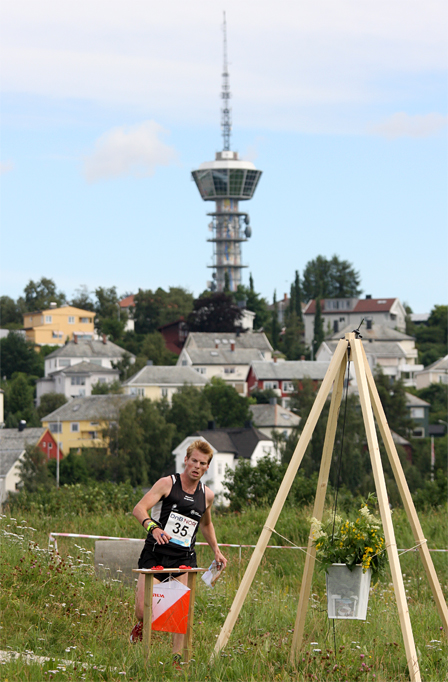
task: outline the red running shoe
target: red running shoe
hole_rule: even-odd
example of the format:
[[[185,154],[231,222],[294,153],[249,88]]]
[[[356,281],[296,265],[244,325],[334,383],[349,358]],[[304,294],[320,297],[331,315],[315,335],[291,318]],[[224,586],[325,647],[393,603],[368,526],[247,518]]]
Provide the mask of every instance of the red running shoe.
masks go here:
[[[138,621],[133,628],[129,638],[130,643],[135,643],[139,641],[142,641],[143,625],[143,621]]]

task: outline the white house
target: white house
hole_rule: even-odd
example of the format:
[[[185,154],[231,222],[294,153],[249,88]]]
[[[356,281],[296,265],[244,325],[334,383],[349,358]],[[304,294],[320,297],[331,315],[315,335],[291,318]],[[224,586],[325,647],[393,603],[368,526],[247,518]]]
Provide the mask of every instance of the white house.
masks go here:
[[[123,359],[126,354],[129,358],[131,364],[135,362],[135,356],[129,353],[103,336],[102,340],[84,340],[80,338],[76,338],[46,356],[45,361],[45,377],[60,369],[70,367],[78,363],[85,362],[89,362],[100,367],[112,369],[114,364]]]
[[[91,362],[87,362],[83,361],[51,373],[47,376],[40,379],[36,382],[36,400],[37,406],[39,406],[43,395],[47,393],[54,392],[64,394],[68,399],[85,396],[90,396],[92,393],[92,386],[98,383],[110,383],[119,380],[119,370],[100,366]]]
[[[243,428],[221,428],[199,431],[183,440],[173,452],[177,472],[182,473],[184,466],[184,460],[187,449],[192,442],[198,439],[206,440],[213,449],[213,458],[208,471],[203,478],[204,482],[215,494],[215,503],[226,504],[226,500],[223,496],[224,489],[223,485],[226,467],[235,470],[239,459],[248,459],[254,465],[265,455],[278,459],[274,443],[271,438],[254,427],[250,426]]]
[[[161,366],[147,365],[129,379],[123,385],[123,390],[124,394],[133,395],[148,398],[152,400],[158,400],[165,398],[171,403],[173,394],[185,385],[191,385],[201,390],[206,385],[207,381],[205,377],[197,372],[190,366]]]
[[[290,436],[293,431],[300,423],[300,417],[289,410],[280,406],[276,402],[273,404],[260,404],[250,405],[249,409],[251,413],[253,423],[261,433],[263,433],[271,438],[274,430],[286,438]]]
[[[331,331],[336,334],[341,333],[343,329],[350,327],[350,331],[357,328],[363,318],[366,324],[362,327],[364,331],[372,325],[383,325],[404,332],[406,327],[406,311],[398,298],[373,298],[367,295],[365,299],[349,298],[321,299],[321,305],[324,333]],[[316,309],[316,300],[310,300],[303,311],[303,317],[305,329],[305,342],[310,345],[314,336],[314,320]]]
[[[20,480],[20,464],[25,454],[27,445],[34,446],[39,445],[47,431],[47,428],[28,428],[20,431],[17,429],[0,429],[0,504],[4,503],[8,496],[9,492],[14,492],[18,489],[18,485]]]
[[[427,388],[431,383],[440,383],[446,385],[448,384],[448,354],[444,357],[424,368],[415,375],[416,385],[417,389]]]

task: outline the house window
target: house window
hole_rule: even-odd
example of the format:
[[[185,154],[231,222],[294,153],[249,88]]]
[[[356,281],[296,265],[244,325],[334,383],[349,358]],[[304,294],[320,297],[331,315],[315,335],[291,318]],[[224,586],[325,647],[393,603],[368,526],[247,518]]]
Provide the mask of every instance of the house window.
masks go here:
[[[424,436],[424,429],[422,428],[418,428],[413,430],[413,437],[418,438],[423,438]]]
[[[163,387],[161,390],[162,397],[167,398],[168,396],[168,389],[167,387]]]
[[[333,323],[333,331],[334,333],[338,333],[339,331],[339,322],[336,320],[334,320]]]
[[[71,425],[71,429],[70,429],[72,433],[78,433],[79,431],[79,423],[77,422],[72,422]]]
[[[282,385],[283,392],[293,392],[294,390],[294,386],[293,382],[285,381],[284,382],[283,380]]]
[[[45,323],[47,324],[51,324],[52,322],[52,316],[50,315],[46,315],[45,318]]]
[[[186,360],[182,360],[182,366],[187,366],[187,362]]]
[[[29,318],[29,324],[31,325],[33,321],[33,317],[31,315]]]
[[[202,374],[206,374],[206,368],[204,367],[197,367],[195,368],[198,373]]]
[[[57,363],[58,363],[60,367],[70,366],[70,359],[61,359],[57,360],[59,361],[55,360],[55,367]]]
[[[131,387],[130,392],[131,395],[134,395],[144,397],[144,388],[141,388]]]
[[[53,443],[52,442],[48,442],[48,448],[50,451],[53,447]]]
[[[62,433],[62,424],[57,422],[51,422],[53,423],[49,423],[49,428],[51,433]]]
[[[265,390],[268,389],[277,389],[278,387],[278,382],[276,381],[265,381],[263,387]]]
[[[98,379],[98,383],[101,384],[106,383],[106,378],[104,377],[99,377]]]
[[[52,334],[52,338],[63,338],[63,332],[55,331],[53,331]]]
[[[76,385],[83,386],[85,385],[85,377],[75,376],[77,377],[71,377],[71,385],[74,386]]]
[[[91,439],[96,439],[97,437],[97,432],[95,431],[89,431],[88,434]]]
[[[222,476],[222,463],[220,462],[219,461],[217,469],[218,471],[218,475],[221,476]]]
[[[80,323],[86,323],[86,324],[90,323],[90,318],[88,317],[81,317],[80,319]]]
[[[410,414],[411,418],[416,419],[423,419],[424,417],[424,408],[422,407],[412,407],[410,410]]]
[[[226,375],[227,374],[234,374],[235,372],[235,367],[225,367],[224,371]]]
[[[71,324],[75,324],[75,316],[69,316],[68,319],[68,323]]]
[[[97,358],[90,358],[89,361],[90,363],[95,365],[102,366],[102,360]]]

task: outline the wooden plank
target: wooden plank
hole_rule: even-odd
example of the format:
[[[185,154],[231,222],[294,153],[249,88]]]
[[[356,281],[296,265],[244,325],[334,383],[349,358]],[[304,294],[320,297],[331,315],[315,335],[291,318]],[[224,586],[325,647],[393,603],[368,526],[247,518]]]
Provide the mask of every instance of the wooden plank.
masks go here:
[[[189,662],[191,658],[192,652],[193,629],[196,586],[197,572],[188,573],[188,583],[187,585],[190,589],[190,596],[188,616],[187,627],[187,631],[185,637],[183,652],[183,657],[185,662]]]
[[[213,657],[226,645],[245,600],[274,528],[305,452],[313,433],[318,419],[339,369],[342,359],[346,353],[347,345],[346,340],[341,340],[338,344],[313,406],[292,457],[272,507],[244,575],[230,610],[217,641],[214,650]]]
[[[316,495],[312,516],[321,522],[324,507],[336,431],[343,390],[344,379],[347,363],[347,355],[342,360],[334,385],[330,407],[322,456]],[[297,654],[301,647],[314,570],[316,549],[311,545],[313,541],[310,534],[308,544],[297,612],[291,650],[291,663],[294,664]]]
[[[148,662],[150,651],[151,638],[152,612],[153,585],[154,581],[154,573],[145,573],[144,598],[143,625],[143,643],[146,663]]]
[[[400,494],[406,514],[412,530],[415,542],[418,546],[420,555],[445,632],[448,632],[448,609],[430,554],[427,544],[408,486],[392,436],[387,424],[386,418],[376,386],[363,348],[365,369],[374,413],[386,450]]]
[[[357,339],[350,339],[350,343],[356,374],[362,412],[365,426],[373,473],[383,527],[397,605],[399,618],[403,637],[410,678],[412,682],[420,682],[421,679],[406,596],[389,505],[386,486],[370,399],[361,340]],[[384,430],[388,428],[387,424],[384,420],[383,426]]]

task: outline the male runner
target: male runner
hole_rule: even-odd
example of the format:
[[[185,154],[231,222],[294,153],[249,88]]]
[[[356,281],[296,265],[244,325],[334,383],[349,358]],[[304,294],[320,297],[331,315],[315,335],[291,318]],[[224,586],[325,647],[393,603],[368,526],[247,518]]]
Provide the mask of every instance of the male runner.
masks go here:
[[[226,566],[227,561],[219,549],[211,516],[211,507],[215,494],[199,480],[207,471],[214,453],[206,441],[196,440],[188,447],[185,458],[185,467],[183,473],[160,478],[134,508],[133,514],[148,532],[147,538],[138,563],[139,568],[151,568],[158,566],[173,568],[184,566],[197,567],[194,547],[199,524],[203,535],[215,555],[215,559],[219,567]],[[138,622],[134,627],[130,636],[130,642],[142,640],[142,628],[144,597],[144,575],[140,573],[137,585],[135,612]],[[173,653],[180,658],[184,636],[180,634],[173,634]],[[161,573],[154,576],[154,582],[158,583],[172,574]],[[186,573],[173,575],[186,586],[188,577]],[[152,517],[148,517],[149,510],[152,510]]]

